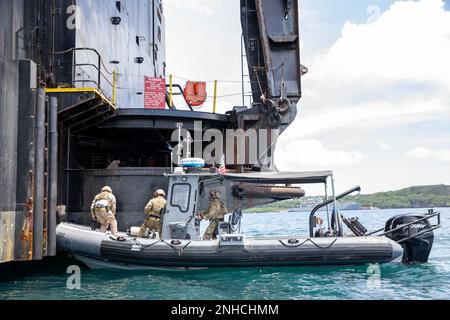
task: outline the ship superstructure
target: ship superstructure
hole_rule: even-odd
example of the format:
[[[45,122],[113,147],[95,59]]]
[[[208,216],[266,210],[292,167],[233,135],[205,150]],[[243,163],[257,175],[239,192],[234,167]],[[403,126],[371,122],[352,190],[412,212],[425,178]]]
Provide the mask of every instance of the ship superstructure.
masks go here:
[[[73,63],[73,73],[71,78],[57,78],[55,85],[60,86],[66,82],[69,87],[83,88],[96,87],[121,108],[144,108],[144,77],[165,78],[165,36],[163,3],[159,0],[120,1],[110,0],[103,1],[93,0],[78,0],[76,1],[63,1],[59,6],[62,10],[66,8],[67,19],[64,37],[72,40],[64,40],[56,49],[55,58],[55,64],[64,66],[62,70],[67,70],[67,64]]]

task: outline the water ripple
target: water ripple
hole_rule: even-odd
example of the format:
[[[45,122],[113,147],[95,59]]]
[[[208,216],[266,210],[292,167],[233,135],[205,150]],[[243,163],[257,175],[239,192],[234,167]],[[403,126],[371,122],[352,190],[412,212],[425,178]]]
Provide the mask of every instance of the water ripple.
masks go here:
[[[394,263],[380,266],[380,276],[374,282],[367,266],[359,267],[327,267],[228,269],[182,272],[165,272],[161,271],[145,272],[101,271],[83,271],[81,290],[69,290],[66,286],[67,276],[63,270],[60,274],[39,274],[29,277],[0,282],[0,299],[30,299],[34,300],[65,299],[86,300],[91,299],[110,300],[114,299],[173,300],[205,299],[224,300],[314,300],[323,299],[392,300],[415,299],[450,299],[450,209],[444,209],[442,217],[443,228],[436,232],[435,245],[428,264],[405,265]],[[246,234],[257,236],[296,235],[307,233],[305,214],[277,213],[275,214],[258,214],[246,215],[244,220]],[[390,216],[412,210],[395,211],[382,210],[359,212],[360,221],[371,229],[379,229]]]

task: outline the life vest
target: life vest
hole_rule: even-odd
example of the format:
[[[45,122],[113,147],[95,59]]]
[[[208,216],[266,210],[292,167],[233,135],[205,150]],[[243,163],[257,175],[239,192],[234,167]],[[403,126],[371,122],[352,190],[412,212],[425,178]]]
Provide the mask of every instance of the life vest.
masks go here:
[[[109,210],[110,208],[110,197],[109,193],[105,192],[103,192],[97,196],[95,203],[95,208],[98,209],[105,209]]]
[[[226,213],[227,209],[225,205],[222,200],[216,199],[211,202],[210,208],[205,216],[205,218],[211,221],[218,220],[223,220],[224,217]]]
[[[160,217],[162,211],[165,207],[167,203],[167,201],[162,197],[157,197],[159,198],[152,199],[145,209],[145,211],[149,216]]]

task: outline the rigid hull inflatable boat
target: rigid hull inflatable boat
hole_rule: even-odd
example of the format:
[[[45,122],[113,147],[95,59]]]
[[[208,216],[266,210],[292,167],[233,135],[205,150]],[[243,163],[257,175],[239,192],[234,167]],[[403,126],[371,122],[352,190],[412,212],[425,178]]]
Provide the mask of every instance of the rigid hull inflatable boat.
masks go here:
[[[402,257],[403,249],[399,244],[385,237],[347,238],[321,238],[317,239],[301,238],[248,238],[243,235],[225,235],[216,240],[211,241],[167,240],[138,239],[124,234],[117,236],[106,235],[86,227],[68,224],[61,224],[58,228],[58,245],[73,253],[75,257],[93,269],[114,267],[119,268],[209,268],[232,267],[281,266],[324,265],[337,265],[383,263],[387,263]]]
[[[433,230],[439,228],[440,215],[431,211],[424,215],[414,214],[399,216],[389,220],[385,228],[369,234],[357,219],[347,219],[336,210],[327,214],[328,226],[316,214],[322,206],[336,208],[336,201],[361,188],[355,188],[337,196],[333,194],[331,198],[314,209],[310,216],[310,235],[306,237],[290,237],[258,238],[248,237],[240,232],[242,212],[235,208],[228,221],[221,224],[217,240],[201,241],[200,222],[195,218],[197,212],[206,207],[202,199],[209,191],[227,187],[227,182],[278,184],[327,182],[328,178],[333,185],[332,172],[287,174],[279,173],[222,175],[201,172],[189,173],[182,171],[168,175],[169,183],[168,203],[163,218],[163,234],[150,234],[147,238],[137,237],[133,227],[126,233],[121,233],[115,236],[99,232],[88,227],[65,222],[60,224],[57,229],[57,242],[59,249],[70,253],[91,268],[148,269],[183,269],[237,267],[345,265],[356,265],[378,263],[387,263],[397,260],[407,262],[427,262],[433,242]],[[438,224],[432,226],[429,219],[438,217]],[[343,225],[346,225],[353,234],[345,234]],[[226,200],[228,206],[233,201]],[[178,194],[171,192],[177,190]]]
[[[318,239],[300,238],[248,238],[242,235],[225,235],[216,240],[211,241],[167,240],[138,239],[124,234],[117,236],[106,235],[86,227],[68,224],[61,224],[58,228],[58,245],[73,253],[75,257],[93,269],[109,267],[124,268],[208,268],[231,267],[282,266],[327,265],[367,264],[372,263],[387,263],[402,257],[403,249],[399,244],[385,237],[347,238],[322,238]]]

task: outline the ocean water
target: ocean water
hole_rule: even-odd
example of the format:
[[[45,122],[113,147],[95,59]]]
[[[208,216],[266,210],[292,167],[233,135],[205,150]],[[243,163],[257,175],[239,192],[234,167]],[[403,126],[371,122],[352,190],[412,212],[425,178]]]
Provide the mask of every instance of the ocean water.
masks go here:
[[[67,285],[68,277],[66,266],[55,267],[50,271],[43,270],[31,276],[15,277],[0,273],[0,300],[25,299],[37,300],[68,299],[72,300],[109,299],[180,300],[288,300],[350,299],[367,300],[450,299],[450,209],[439,209],[442,214],[442,228],[435,232],[435,243],[429,262],[425,264],[407,265],[396,263],[368,266],[276,268],[230,269],[194,271],[156,271],[134,272],[81,270],[80,289],[69,289]],[[254,236],[307,235],[307,213],[269,213],[267,214],[249,214],[244,217],[243,228],[246,234]],[[422,211],[417,209],[403,210],[350,211],[343,214],[348,217],[358,216],[363,224],[370,230],[380,229],[390,217],[398,214]]]

